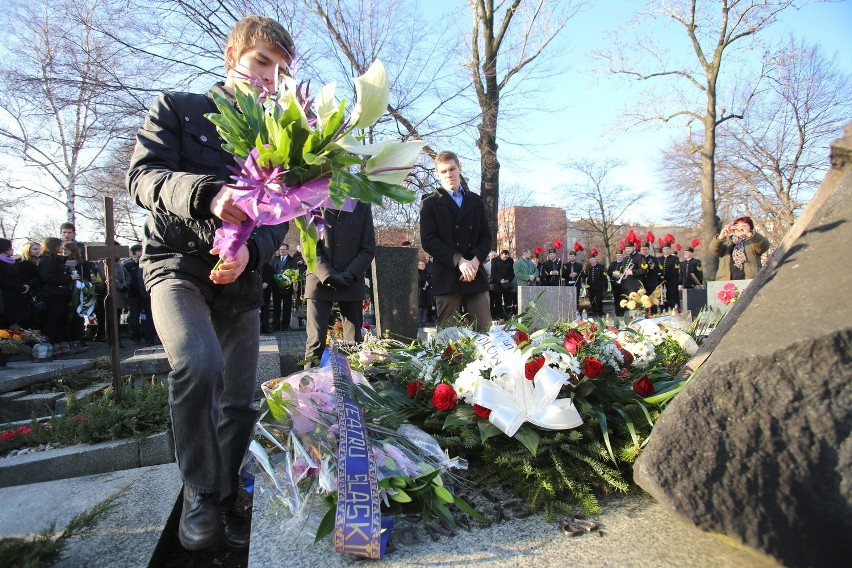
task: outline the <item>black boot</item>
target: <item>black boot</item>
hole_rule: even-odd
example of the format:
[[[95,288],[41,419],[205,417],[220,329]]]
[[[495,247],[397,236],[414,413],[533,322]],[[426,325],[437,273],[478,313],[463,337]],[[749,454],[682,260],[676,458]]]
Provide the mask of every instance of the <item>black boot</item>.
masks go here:
[[[221,520],[218,493],[202,493],[184,486],[183,493],[183,508],[179,525],[179,539],[182,546],[187,550],[194,551],[203,550],[217,543],[220,537]]]
[[[226,545],[234,549],[241,550],[247,549],[249,545],[251,533],[251,518],[241,516],[233,510],[226,510],[222,511],[222,518],[224,529],[224,538]]]

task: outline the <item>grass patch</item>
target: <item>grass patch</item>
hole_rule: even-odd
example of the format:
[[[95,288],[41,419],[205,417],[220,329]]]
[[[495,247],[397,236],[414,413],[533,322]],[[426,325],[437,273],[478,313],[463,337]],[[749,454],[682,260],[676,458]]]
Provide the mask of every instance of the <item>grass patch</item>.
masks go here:
[[[167,384],[149,380],[137,389],[133,387],[132,380],[127,378],[122,393],[123,398],[120,404],[114,403],[113,388],[109,387],[101,392],[79,400],[69,399],[67,408],[64,414],[43,422],[33,420],[29,425],[10,430],[0,431],[0,454],[4,454],[13,449],[38,446],[46,443],[67,445],[96,443],[111,440],[130,438],[140,439],[149,435],[169,430],[170,424]]]

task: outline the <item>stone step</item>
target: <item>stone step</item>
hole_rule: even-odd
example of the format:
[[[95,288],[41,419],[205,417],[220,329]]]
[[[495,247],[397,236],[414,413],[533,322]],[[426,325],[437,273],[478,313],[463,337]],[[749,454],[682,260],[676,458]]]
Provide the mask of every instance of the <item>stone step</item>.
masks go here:
[[[177,466],[173,463],[0,489],[0,535],[12,537],[30,537],[48,528],[54,522],[56,533],[61,532],[73,516],[89,509],[128,484],[130,489],[118,499],[111,510],[103,516],[90,537],[83,539],[75,537],[70,540],[61,560],[56,566],[60,568],[115,568],[147,566],[153,557],[180,494],[181,482]]]

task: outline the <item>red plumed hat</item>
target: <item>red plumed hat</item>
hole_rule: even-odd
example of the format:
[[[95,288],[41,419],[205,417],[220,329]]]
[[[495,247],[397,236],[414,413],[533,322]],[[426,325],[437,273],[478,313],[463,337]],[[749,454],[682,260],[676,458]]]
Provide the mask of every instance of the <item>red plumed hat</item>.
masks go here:
[[[620,241],[622,242],[619,242],[619,249],[623,251],[625,249],[625,245],[626,246],[624,241]]]
[[[675,248],[677,251],[681,251],[682,247],[680,243],[676,244]]]
[[[533,249],[533,254],[537,256],[541,254],[542,254],[543,250],[542,247],[539,246],[535,246]]]
[[[573,250],[576,252],[580,252],[584,251],[584,247],[578,242],[580,241],[576,241],[573,246]]]
[[[658,239],[658,247],[661,248],[666,244],[666,240],[665,242],[663,238],[659,238],[661,239]]]
[[[627,238],[625,239],[631,242],[635,242],[637,238],[636,234],[635,234],[634,230],[631,229],[628,234]]]
[[[646,236],[645,241],[649,243],[653,243],[656,240],[652,232],[649,230]]]
[[[667,233],[664,239],[666,241],[664,242],[670,243],[670,244],[675,242],[675,238],[674,237],[671,233]]]
[[[700,241],[696,238],[697,239],[693,239],[690,244],[691,244],[692,247],[698,247],[700,243]]]
[[[590,254],[593,255],[597,255],[598,253],[598,251],[594,247],[590,249]]]
[[[562,241],[559,239],[554,239],[553,244],[554,248],[558,250],[559,249],[561,249],[563,245]]]

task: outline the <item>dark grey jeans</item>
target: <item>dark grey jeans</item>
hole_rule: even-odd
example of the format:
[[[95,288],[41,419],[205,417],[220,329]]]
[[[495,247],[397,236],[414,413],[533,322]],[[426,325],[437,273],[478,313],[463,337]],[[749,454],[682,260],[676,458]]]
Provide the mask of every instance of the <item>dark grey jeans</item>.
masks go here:
[[[177,461],[185,485],[202,492],[219,492],[223,507],[233,506],[237,493],[239,469],[256,419],[257,409],[253,402],[259,349],[259,319],[256,310],[234,313],[211,310],[197,286],[189,281],[176,279],[156,283],[150,291],[155,325],[172,369],[169,378],[169,399]]]

